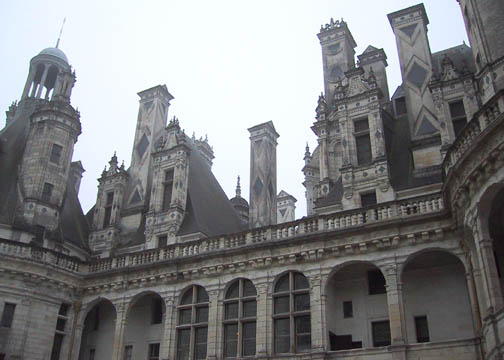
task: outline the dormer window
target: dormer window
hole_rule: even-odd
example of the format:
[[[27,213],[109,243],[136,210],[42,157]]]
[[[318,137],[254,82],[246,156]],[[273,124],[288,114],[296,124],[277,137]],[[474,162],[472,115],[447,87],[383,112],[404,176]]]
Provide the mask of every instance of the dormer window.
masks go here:
[[[362,119],[354,120],[354,133],[356,145],[357,157],[357,161],[358,165],[368,165],[372,163],[371,145],[369,131],[369,123],[367,118]]]
[[[106,196],[105,213],[103,225],[104,228],[108,226],[110,223],[112,210],[112,206],[114,197],[114,193],[112,192],[110,192],[106,194]]]
[[[449,107],[451,119],[453,126],[455,137],[458,137],[462,130],[467,124],[467,120],[464,105],[462,100],[458,100],[458,101],[450,103]]]
[[[161,210],[166,211],[170,208],[172,197],[173,182],[174,176],[174,171],[175,170],[171,169],[165,172],[165,178],[163,184],[163,206]]]

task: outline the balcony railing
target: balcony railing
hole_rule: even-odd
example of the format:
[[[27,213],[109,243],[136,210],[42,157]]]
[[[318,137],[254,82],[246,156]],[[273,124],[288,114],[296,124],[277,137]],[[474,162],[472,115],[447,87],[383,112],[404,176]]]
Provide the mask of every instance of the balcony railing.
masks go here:
[[[497,120],[502,121],[504,114],[504,90],[501,90],[495,95],[477,112],[475,114],[471,121],[466,125],[448,151],[443,162],[443,166],[445,174],[448,175],[451,170],[457,163],[483,136],[487,131]]]
[[[230,250],[265,243],[281,242],[285,240],[302,238],[314,234],[341,231],[362,227],[362,226],[441,212],[444,208],[443,195],[439,193],[432,195],[378,204],[364,208],[339,212],[334,214],[308,217],[295,221],[262,228],[258,228],[239,233],[175,244],[164,247],[137,252],[86,262],[46,249],[36,248],[26,244],[7,240],[0,240],[0,255],[25,258],[41,262],[46,262],[60,268],[81,273],[94,273],[124,268],[134,267],[176,259],[192,257],[201,254]]]

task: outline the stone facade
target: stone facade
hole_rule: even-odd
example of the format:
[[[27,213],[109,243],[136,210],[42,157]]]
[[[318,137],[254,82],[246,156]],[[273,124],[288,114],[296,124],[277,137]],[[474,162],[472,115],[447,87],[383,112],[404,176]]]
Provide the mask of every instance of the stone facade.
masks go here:
[[[77,197],[84,165],[72,160],[73,146],[80,133],[80,116],[69,102],[75,76],[63,51],[49,47],[33,58],[21,100],[8,109],[6,126],[0,133],[0,359],[213,359],[236,358],[275,359],[503,359],[504,347],[504,123],[504,75],[502,71],[502,37],[495,36],[504,21],[503,8],[499,0],[459,0],[473,49],[463,45],[430,54],[427,36],[427,16],[422,4],[388,15],[398,43],[403,83],[389,99],[385,52],[370,45],[354,62],[355,43],[346,22],[332,20],[319,32],[324,66],[324,91],[318,99],[312,129],[319,141],[313,152],[306,146],[304,173],[308,216],[295,220],[295,199],[283,190],[277,196],[276,141],[278,136],[271,121],[251,128],[251,202],[242,199],[239,177],[235,197],[229,201],[211,173],[213,150],[206,139],[186,136],[175,117],[168,122],[168,106],[173,97],[163,85],[140,92],[140,107],[130,168],[126,168],[115,153],[99,178],[96,205],[84,216]]]

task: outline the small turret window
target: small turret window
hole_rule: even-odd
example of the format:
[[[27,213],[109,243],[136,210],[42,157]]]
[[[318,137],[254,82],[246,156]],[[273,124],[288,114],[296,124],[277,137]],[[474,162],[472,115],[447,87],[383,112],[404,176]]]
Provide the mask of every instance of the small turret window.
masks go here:
[[[50,157],[50,162],[57,164],[59,164],[61,158],[63,147],[57,144],[53,144]]]
[[[108,192],[110,193],[107,193],[105,208],[105,213],[103,226],[104,228],[108,226],[110,223],[112,210],[112,206],[114,197],[114,193],[112,192]]]
[[[163,206],[162,210],[167,211],[170,207],[171,202],[172,198],[172,192],[174,175],[174,171],[175,170],[171,169],[165,172],[165,178],[163,184]]]
[[[53,191],[54,186],[52,184],[48,183],[44,183],[41,199],[43,201],[48,202],[52,199],[51,198]]]

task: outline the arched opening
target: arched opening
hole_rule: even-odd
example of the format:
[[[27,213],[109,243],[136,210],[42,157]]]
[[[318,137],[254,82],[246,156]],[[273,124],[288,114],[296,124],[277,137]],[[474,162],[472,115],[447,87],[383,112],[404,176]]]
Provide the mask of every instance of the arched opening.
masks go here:
[[[35,97],[37,93],[39,87],[45,70],[45,66],[42,64],[38,64],[36,68],[35,74],[34,78],[32,82],[31,89],[30,97]]]
[[[490,236],[493,241],[493,247],[497,272],[499,279],[502,294],[504,294],[504,189],[499,191],[492,202],[488,223]]]
[[[81,339],[81,345],[80,349],[79,360],[88,360],[111,359],[113,350],[116,316],[116,311],[114,306],[108,299],[100,299],[89,311],[86,316],[84,323],[84,327]]]
[[[44,97],[46,100],[50,98],[50,95],[52,95],[52,90],[53,90],[55,86],[58,73],[58,68],[53,65],[49,68],[48,73],[44,84],[46,91]]]
[[[327,301],[326,308],[327,327],[329,332],[330,350],[334,351],[359,348],[366,348],[388,346],[391,342],[389,318],[385,279],[380,269],[371,263],[359,262],[345,265],[337,270],[330,276],[326,288]]]
[[[408,343],[435,342],[457,339],[470,338],[474,337],[474,328],[469,295],[467,285],[464,265],[456,256],[441,250],[429,250],[412,257],[406,264],[402,274],[404,311]]]
[[[126,326],[124,331],[123,350],[123,359],[147,359],[151,360],[160,359],[160,353],[164,330],[164,325],[165,303],[159,294],[152,292],[147,292],[139,294],[133,298],[128,309]]]

